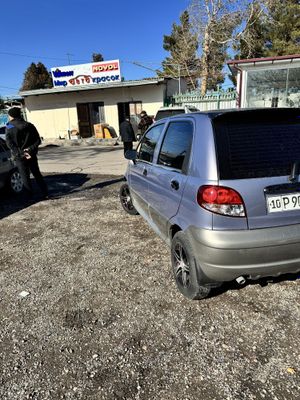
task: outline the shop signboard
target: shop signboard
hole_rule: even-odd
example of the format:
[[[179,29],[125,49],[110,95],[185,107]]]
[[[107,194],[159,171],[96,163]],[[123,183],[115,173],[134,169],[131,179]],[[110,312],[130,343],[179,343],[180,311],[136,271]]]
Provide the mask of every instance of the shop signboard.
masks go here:
[[[117,82],[121,82],[120,64],[119,60],[112,60],[108,61],[98,62],[85,64],[75,65],[71,65],[51,68],[51,73],[54,87],[70,87],[90,85],[104,84]]]

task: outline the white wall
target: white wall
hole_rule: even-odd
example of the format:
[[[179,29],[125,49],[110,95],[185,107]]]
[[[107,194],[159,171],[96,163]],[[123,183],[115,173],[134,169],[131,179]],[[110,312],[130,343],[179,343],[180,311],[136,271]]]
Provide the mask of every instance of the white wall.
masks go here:
[[[165,86],[164,84],[149,85],[126,87],[73,92],[67,93],[61,93],[31,96],[25,98],[25,103],[27,120],[35,124],[41,136],[45,138],[49,138],[68,137],[68,130],[78,129],[78,123],[76,103],[104,102],[105,120],[118,132],[119,128],[117,103],[121,102],[142,101],[142,107],[147,113],[151,115],[156,113],[159,107],[163,106]]]

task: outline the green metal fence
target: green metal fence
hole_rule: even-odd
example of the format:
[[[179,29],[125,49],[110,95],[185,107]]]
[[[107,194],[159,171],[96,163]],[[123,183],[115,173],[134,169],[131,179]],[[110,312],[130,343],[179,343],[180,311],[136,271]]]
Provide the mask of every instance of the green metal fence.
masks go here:
[[[188,93],[178,94],[173,96],[173,103],[176,105],[192,105],[196,107],[202,111],[215,110],[237,108],[237,92],[233,90],[227,91],[220,90],[218,91],[214,91],[208,92],[205,96],[201,95],[199,91],[187,92]]]

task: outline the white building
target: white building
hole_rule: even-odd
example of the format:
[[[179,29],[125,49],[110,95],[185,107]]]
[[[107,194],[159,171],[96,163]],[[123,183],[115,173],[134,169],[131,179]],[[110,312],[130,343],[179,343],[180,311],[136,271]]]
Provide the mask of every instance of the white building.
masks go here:
[[[24,99],[26,116],[29,121],[35,124],[41,135],[45,138],[68,138],[72,132],[78,132],[81,137],[90,137],[94,135],[94,124],[107,123],[118,132],[120,123],[124,120],[125,115],[130,115],[133,122],[138,120],[138,116],[143,109],[150,115],[154,115],[161,106],[178,91],[178,80],[158,78],[151,78],[142,80],[122,81],[117,60],[81,65],[52,68],[54,88],[35,90],[19,92]],[[107,70],[112,67],[112,71]]]
[[[232,72],[237,78],[238,106],[243,108],[248,107],[300,107],[300,54],[296,55],[282,56],[265,58],[238,60],[232,60],[227,63]]]

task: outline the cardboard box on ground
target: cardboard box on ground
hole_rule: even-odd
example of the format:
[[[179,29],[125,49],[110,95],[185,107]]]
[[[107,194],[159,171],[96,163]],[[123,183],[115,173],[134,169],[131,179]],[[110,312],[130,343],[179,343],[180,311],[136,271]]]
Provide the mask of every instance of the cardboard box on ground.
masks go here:
[[[117,138],[117,135],[115,130],[113,127],[106,123],[101,123],[97,124],[94,124],[94,130],[95,138],[103,138],[107,139],[108,138]]]

